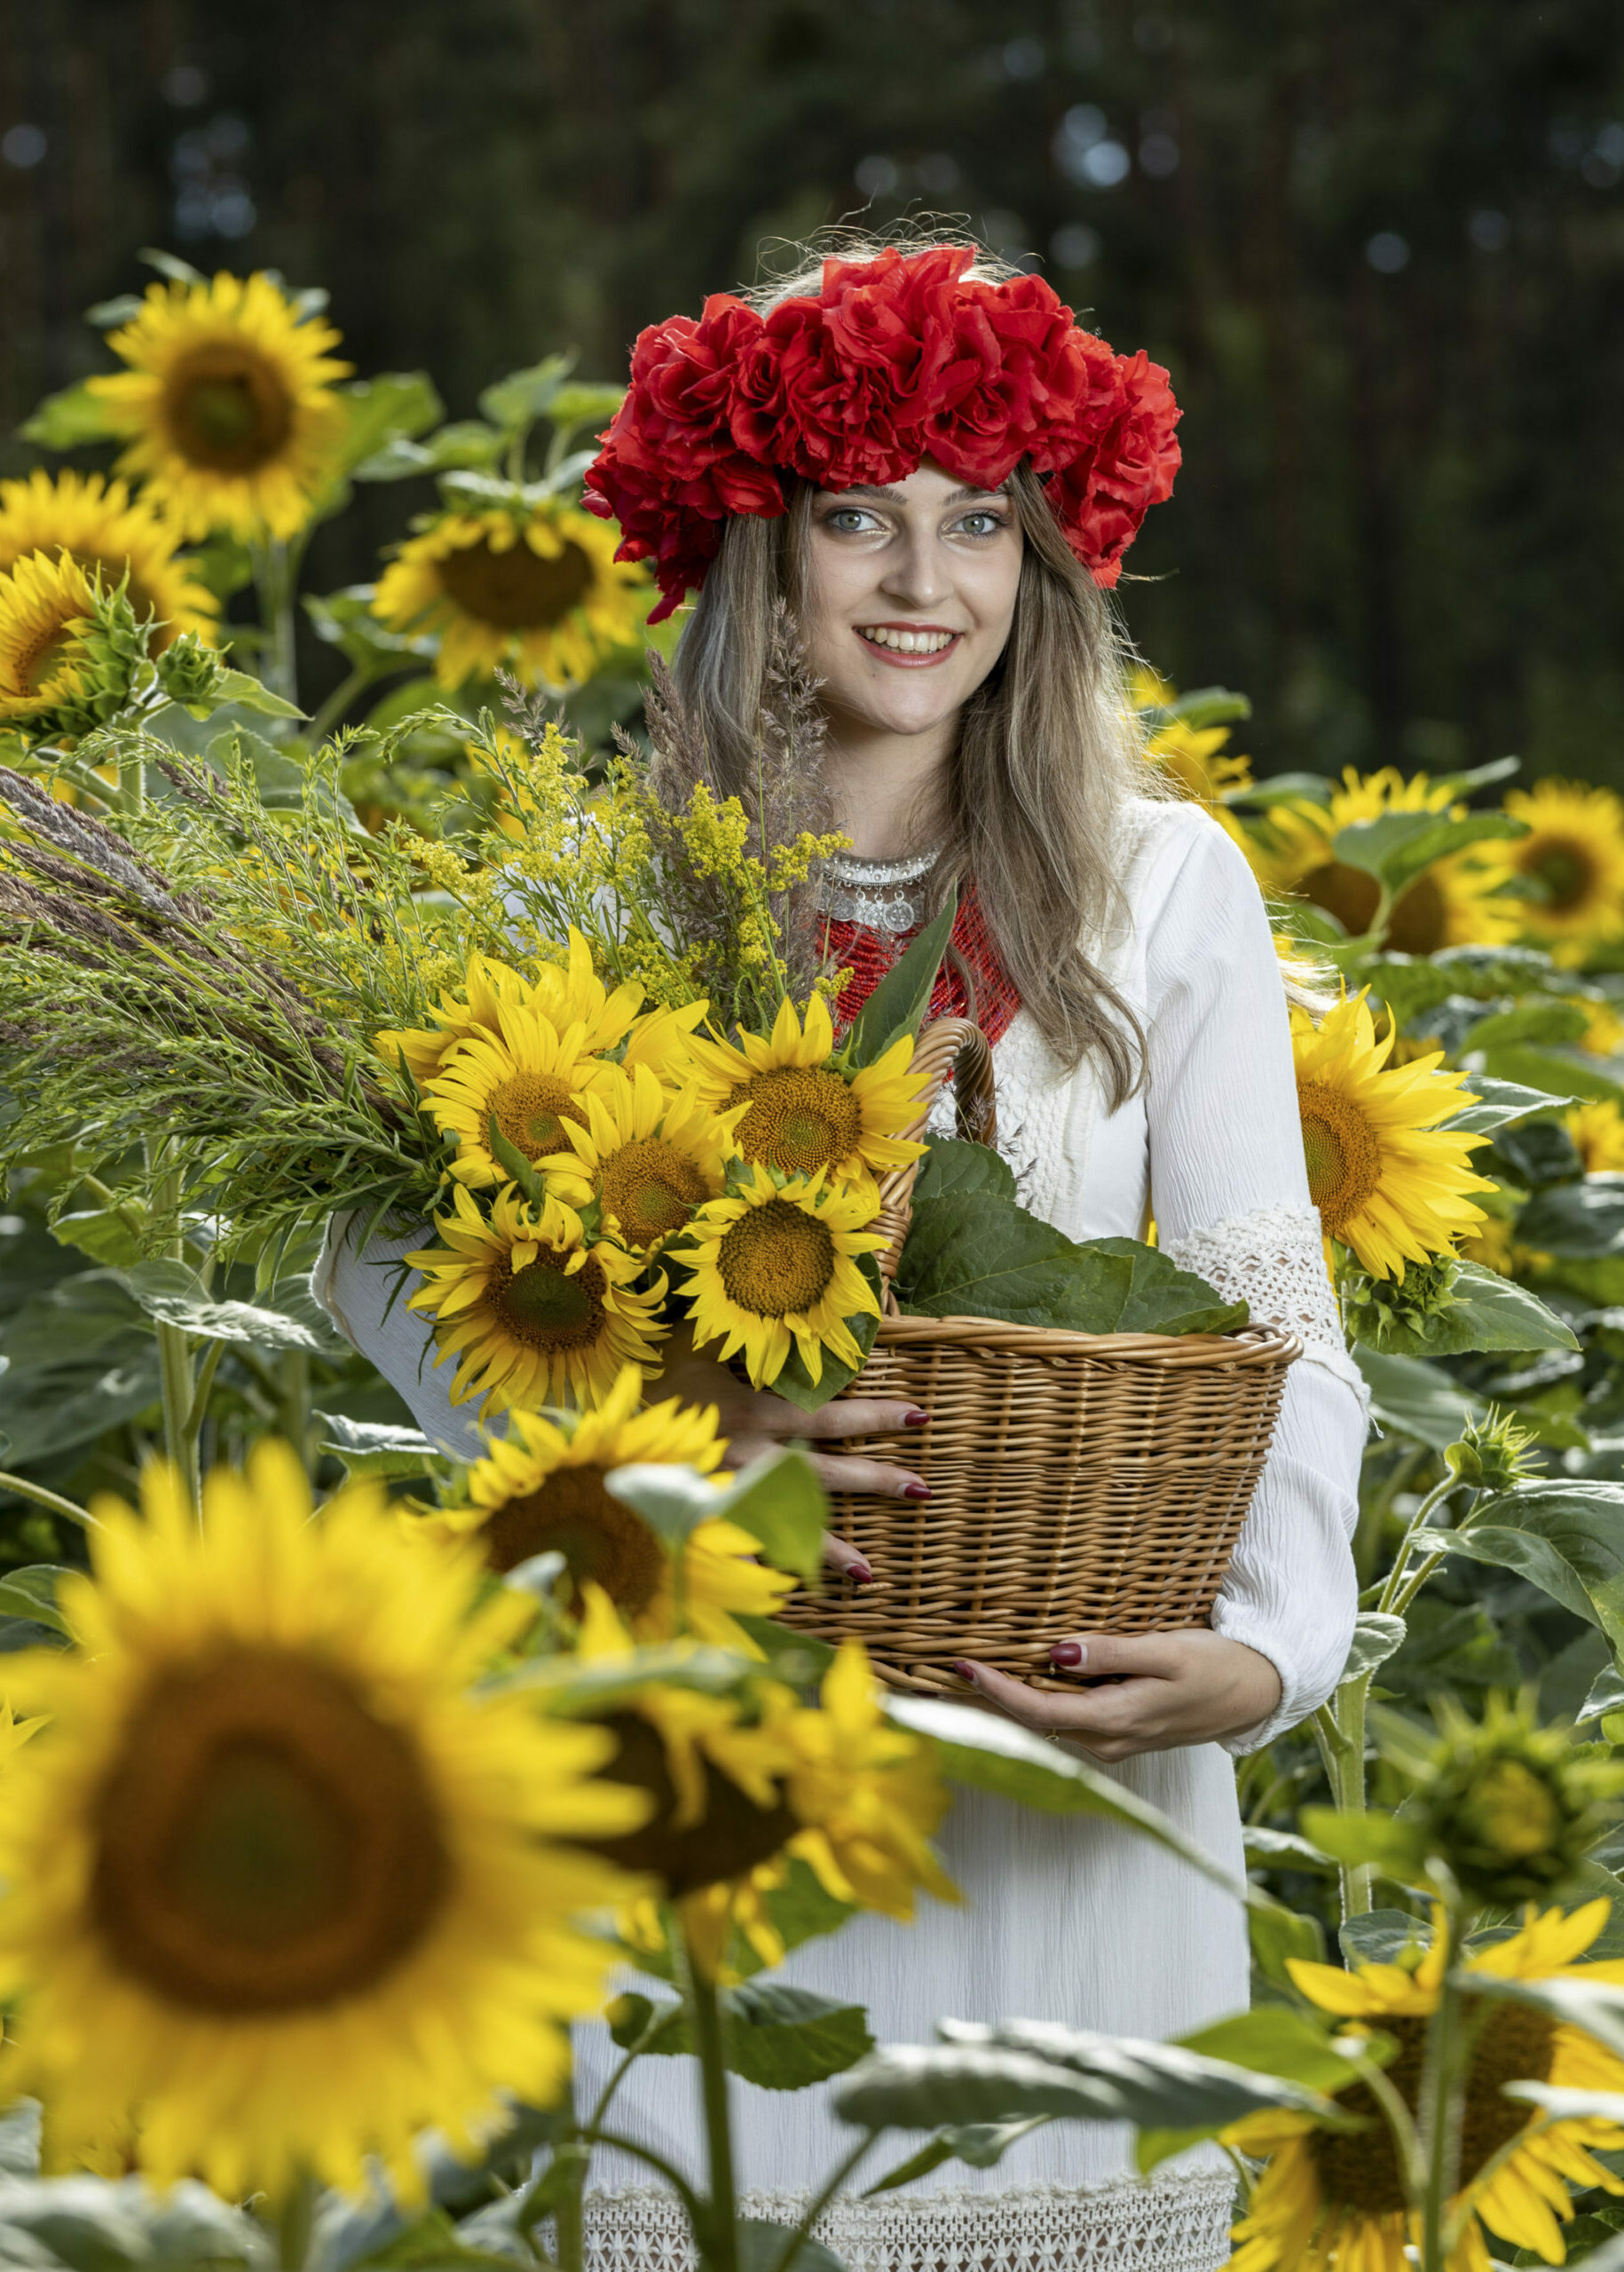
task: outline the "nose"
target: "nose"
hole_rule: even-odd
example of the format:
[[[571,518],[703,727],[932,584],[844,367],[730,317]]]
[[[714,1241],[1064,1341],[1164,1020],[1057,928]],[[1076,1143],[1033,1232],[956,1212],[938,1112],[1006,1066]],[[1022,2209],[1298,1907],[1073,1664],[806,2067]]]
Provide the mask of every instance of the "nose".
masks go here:
[[[910,608],[925,609],[950,596],[952,588],[934,530],[903,527],[899,543],[890,548],[881,588],[887,596]]]

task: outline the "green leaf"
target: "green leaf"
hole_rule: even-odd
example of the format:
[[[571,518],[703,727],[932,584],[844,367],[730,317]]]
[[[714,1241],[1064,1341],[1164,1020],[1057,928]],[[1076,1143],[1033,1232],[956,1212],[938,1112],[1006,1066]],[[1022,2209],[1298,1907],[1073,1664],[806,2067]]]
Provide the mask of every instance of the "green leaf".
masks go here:
[[[933,921],[925,927],[881,980],[854,1022],[849,1039],[850,1062],[859,1069],[874,1062],[903,1035],[917,1035],[929,1004],[930,993],[950,938],[957,911],[957,896],[952,894]]]
[[[326,1434],[320,1448],[342,1459],[349,1479],[368,1477],[379,1479],[398,1479],[422,1476],[433,1471],[442,1457],[430,1440],[416,1430],[388,1424],[356,1422],[342,1415],[319,1415]]]
[[[781,1981],[746,1981],[726,1992],[721,1999],[724,2053],[728,2068],[759,2087],[773,2090],[799,2090],[847,2071],[874,2047],[863,2007],[841,2002]]]
[[[1334,2095],[1358,2081],[1358,2069],[1334,2047],[1333,2035],[1323,2016],[1288,2006],[1276,2004],[1254,2007],[1177,2038],[1182,2048],[1258,2073],[1281,2078],[1326,2095]]]
[[[1320,1873],[1335,1869],[1336,1865],[1320,1850],[1298,1834],[1274,1830],[1259,1825],[1243,1825],[1243,1844],[1249,1866],[1306,1869]]]
[[[1125,1238],[1104,1238],[1085,1242],[1080,1251],[1128,1257],[1133,1268],[1128,1295],[1114,1331],[1181,1335],[1188,1333],[1228,1333],[1246,1325],[1250,1314],[1245,1301],[1226,1304],[1200,1276],[1177,1267],[1165,1253],[1141,1242]]]
[[[478,398],[478,407],[483,416],[507,435],[548,414],[574,358],[565,354],[553,354],[532,367],[513,373],[486,388]]]
[[[212,1300],[193,1272],[179,1261],[161,1258],[138,1264],[116,1274],[147,1316],[202,1337],[278,1351],[294,1348],[321,1352],[325,1345],[319,1334],[308,1323],[275,1309],[234,1301]]]
[[[1478,1101],[1440,1125],[1450,1132],[1487,1133],[1533,1112],[1563,1108],[1575,1101],[1569,1094],[1556,1095],[1517,1082],[1492,1079],[1486,1075],[1474,1073],[1469,1077],[1468,1086],[1478,1096]]]
[[[1049,1813],[1097,1815],[1143,1834],[1181,1858],[1239,1900],[1245,1890],[1214,1858],[1185,1836],[1166,1815],[1105,1772],[1004,1718],[938,1700],[895,1694],[886,1698],[886,1716],[897,1724],[932,1739],[943,1773],[952,1781],[990,1791]]]
[[[338,390],[349,414],[337,462],[346,470],[356,467],[398,438],[415,436],[444,418],[444,405],[426,372],[384,374],[348,383]]]
[[[1308,1807],[1302,1810],[1298,1819],[1304,1834],[1324,1852],[1338,1862],[1355,1866],[1369,1864],[1403,1885],[1417,1881],[1427,1856],[1416,1826],[1382,1811]]]
[[[49,450],[67,450],[108,438],[118,430],[111,418],[108,406],[83,381],[43,399],[17,430],[19,438]]]
[[[448,422],[422,441],[398,436],[351,469],[353,478],[361,481],[388,481],[421,477],[451,469],[487,469],[495,465],[507,439],[500,430],[481,421],[469,420]]]
[[[532,1161],[517,1148],[504,1133],[495,1116],[491,1115],[487,1123],[487,1138],[493,1157],[532,1206],[544,1204],[547,1195],[545,1180],[538,1172]]]
[[[950,2159],[958,2158],[976,2168],[994,2167],[1010,2146],[1053,2118],[1041,2115],[1005,2123],[969,2125],[942,2129],[921,2149],[866,2189],[861,2197],[867,2199],[912,2182]]]
[[[917,1203],[897,1274],[896,1290],[903,1313],[936,1316],[976,1315],[1087,1333],[1223,1331],[1245,1320],[1244,1306],[1225,1305],[1202,1280],[1178,1270],[1166,1256],[1131,1239],[1107,1239],[1079,1245],[1015,1203],[985,1193],[960,1190]]]
[[[1382,1354],[1362,1345],[1353,1351],[1354,1359],[1372,1394],[1372,1418],[1380,1428],[1440,1451],[1460,1440],[1466,1420],[1483,1416],[1486,1405],[1436,1367],[1405,1357]]]
[[[1383,1355],[1392,1357],[1438,1357],[1474,1352],[1575,1349],[1579,1344],[1568,1326],[1528,1289],[1479,1265],[1462,1260],[1458,1263],[1447,1306],[1425,1320],[1420,1329],[1408,1325],[1394,1311],[1381,1308],[1368,1339],[1361,1330],[1361,1346],[1373,1346]]]
[[[1431,1930],[1427,1923],[1407,1912],[1391,1907],[1361,1913],[1344,1920],[1338,1931],[1344,1957],[1350,1964],[1392,1963],[1408,1950],[1424,1950],[1431,1943]]]
[[[1577,1478],[1534,1481],[1477,1503],[1469,1527],[1439,1533],[1449,1549],[1479,1562],[1513,1569],[1581,1617],[1601,1629],[1616,1651],[1624,1651],[1624,1485]]]
[[[1457,1053],[1462,1055],[1529,1041],[1541,1047],[1579,1041],[1589,1023],[1585,1010],[1576,1004],[1547,997],[1490,1014],[1475,1022],[1462,1036]]]
[[[95,1261],[121,1266],[138,1261],[141,1250],[139,1237],[125,1218],[126,1212],[138,1212],[141,1203],[132,1200],[122,1211],[116,1207],[76,1211],[58,1217],[51,1224],[51,1234],[59,1242],[90,1255]]]
[[[1357,1616],[1351,1650],[1339,1680],[1338,1686],[1374,1671],[1399,1648],[1406,1637],[1407,1628],[1404,1617],[1375,1612],[1362,1612]]]
[[[787,1449],[768,1454],[742,1471],[729,1488],[713,1502],[711,1510],[745,1531],[759,1542],[768,1561],[775,1567],[796,1574],[808,1586],[816,1584],[822,1567],[824,1532],[827,1516],[827,1497],[808,1457],[798,1450]],[[794,1636],[798,1646],[804,1637]]]
[[[719,1495],[713,1485],[696,1470],[676,1465],[652,1463],[630,1464],[613,1471],[603,1479],[609,1494],[632,1508],[671,1550],[677,1550],[698,1526],[718,1512]]]
[[[28,1619],[67,1636],[68,1629],[56,1607],[57,1589],[62,1576],[72,1574],[59,1566],[36,1565],[9,1570],[0,1581],[0,1615]]]
[[[1531,1086],[1547,1093],[1553,1100],[1564,1094],[1624,1104],[1624,1086],[1575,1058],[1557,1055],[1521,1044],[1496,1047],[1486,1053],[1485,1073],[1497,1080]],[[1469,1082],[1476,1082],[1478,1075],[1469,1075]]]
[[[1015,1201],[1016,1185],[1013,1172],[999,1154],[989,1146],[957,1139],[933,1140],[918,1167],[911,1194],[914,1204],[955,1194],[980,1195]]]
[[[282,718],[304,718],[306,714],[294,704],[272,691],[258,678],[241,671],[227,669],[218,673],[210,697],[212,707],[220,708],[229,703],[259,714]]]
[[[1518,1220],[1517,1235],[1525,1243],[1560,1257],[1584,1258],[1624,1253],[1624,1174],[1596,1174],[1579,1182],[1560,1186],[1540,1194],[1524,1208]]]
[[[1317,1918],[1300,1913],[1254,1889],[1248,1905],[1248,1938],[1254,1964],[1265,1979],[1278,1988],[1289,1991],[1293,1985],[1288,1968],[1289,1960],[1323,1961],[1325,1954],[1323,1930]]]
[[[1247,720],[1252,715],[1252,705],[1248,696],[1217,685],[1188,690],[1166,705],[1150,705],[1138,711],[1139,718],[1152,732],[1176,722],[1200,730],[1217,725]]]
[[[188,286],[206,283],[208,280],[202,272],[181,257],[162,248],[144,247],[138,249],[137,257],[169,281]]]
[[[624,399],[626,390],[619,385],[603,383],[578,382],[559,386],[548,404],[548,414],[555,428],[561,432],[580,425],[605,425],[612,419]]]
[[[1499,812],[1473,812],[1457,820],[1435,813],[1393,810],[1370,821],[1352,824],[1338,831],[1331,841],[1336,858],[1378,877],[1395,895],[1435,862],[1479,840],[1520,837],[1526,832],[1525,825]]]

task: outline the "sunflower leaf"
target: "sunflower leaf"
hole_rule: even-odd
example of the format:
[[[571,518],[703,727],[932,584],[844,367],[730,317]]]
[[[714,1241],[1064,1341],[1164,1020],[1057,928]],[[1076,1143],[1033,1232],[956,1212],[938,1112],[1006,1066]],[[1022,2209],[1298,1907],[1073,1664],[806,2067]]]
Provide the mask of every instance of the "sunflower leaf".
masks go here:
[[[1605,1634],[1615,1651],[1624,1653],[1624,1484],[1579,1478],[1540,1479],[1478,1502],[1469,1526],[1439,1534],[1449,1549],[1481,1563],[1513,1570]]]
[[[874,990],[854,1022],[848,1044],[850,1065],[859,1069],[876,1061],[895,1041],[906,1035],[917,1035],[926,1012],[934,981],[950,939],[957,910],[957,895],[951,893],[942,909],[910,945]]]
[[[918,1203],[897,1274],[896,1292],[904,1313],[936,1316],[976,1315],[1042,1327],[1095,1334],[1225,1332],[1246,1322],[1245,1305],[1224,1304],[1204,1282],[1177,1268],[1165,1254],[1131,1239],[1103,1239],[1078,1245],[1012,1200],[962,1187]]]
[[[116,430],[103,401],[83,382],[44,398],[17,430],[19,438],[47,449],[67,450],[108,438]]]
[[[547,414],[575,359],[569,354],[555,353],[530,367],[515,372],[487,387],[477,398],[481,414],[506,435]]]
[[[1535,1111],[1547,1112],[1565,1108],[1576,1100],[1572,1095],[1553,1093],[1515,1082],[1490,1079],[1487,1076],[1475,1073],[1469,1077],[1468,1088],[1476,1094],[1478,1101],[1439,1126],[1451,1132],[1492,1132]]]
[[[1552,1187],[1532,1200],[1518,1217],[1517,1233],[1521,1242],[1557,1256],[1586,1258],[1624,1252],[1624,1175],[1596,1174],[1580,1182]]]
[[[338,389],[349,415],[338,462],[345,471],[357,467],[393,440],[418,435],[444,419],[444,406],[431,380],[422,372],[378,374],[370,378],[351,381]]]
[[[1553,1102],[1564,1095],[1624,1104],[1624,1087],[1592,1065],[1524,1044],[1497,1045],[1485,1052],[1485,1071],[1495,1079],[1534,1087],[1548,1093]],[[1479,1077],[1469,1074],[1466,1085],[1472,1088]]]
[[[1420,1329],[1408,1324],[1389,1309],[1376,1310],[1374,1328],[1360,1330],[1360,1343],[1372,1343],[1383,1355],[1399,1358],[1442,1357],[1471,1352],[1569,1350],[1580,1345],[1568,1326],[1530,1290],[1486,1267],[1462,1260],[1457,1265],[1447,1306],[1424,1320]]]
[[[957,1193],[978,1193],[1014,1202],[1017,1192],[1013,1172],[999,1154],[989,1146],[958,1139],[933,1140],[918,1168],[911,1195],[914,1204]]]
[[[1481,840],[1517,838],[1527,833],[1525,825],[1500,812],[1474,812],[1455,820],[1441,813],[1400,810],[1385,813],[1369,821],[1351,824],[1336,832],[1330,846],[1337,860],[1376,875],[1395,895],[1435,862]]]
[[[55,1604],[59,1578],[70,1573],[59,1566],[37,1565],[10,1570],[0,1582],[0,1615],[28,1619],[65,1635],[69,1631]]]
[[[1466,1420],[1481,1417],[1486,1407],[1441,1369],[1410,1358],[1379,1353],[1361,1345],[1352,1353],[1371,1392],[1373,1419],[1380,1429],[1440,1451],[1460,1439]]]
[[[862,2198],[868,2199],[912,2182],[954,2158],[974,2167],[994,2167],[1008,2147],[1053,2118],[1046,2115],[1038,2115],[1007,2123],[967,2125],[943,2128],[922,2148],[865,2189]]]
[[[734,1523],[759,1542],[769,1563],[800,1578],[804,1585],[815,1585],[821,1569],[828,1500],[808,1457],[801,1452],[787,1449],[769,1454],[743,1471],[730,1488],[720,1495],[713,1493],[707,1511]]]

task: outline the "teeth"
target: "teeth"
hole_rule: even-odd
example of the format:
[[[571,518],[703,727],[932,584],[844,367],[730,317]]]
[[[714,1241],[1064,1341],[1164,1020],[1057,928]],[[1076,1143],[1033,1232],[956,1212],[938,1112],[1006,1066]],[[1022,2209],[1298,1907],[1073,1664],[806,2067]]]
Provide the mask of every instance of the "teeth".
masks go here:
[[[870,642],[904,653],[937,653],[948,647],[958,635],[941,631],[911,631],[886,627],[859,627],[861,635]]]

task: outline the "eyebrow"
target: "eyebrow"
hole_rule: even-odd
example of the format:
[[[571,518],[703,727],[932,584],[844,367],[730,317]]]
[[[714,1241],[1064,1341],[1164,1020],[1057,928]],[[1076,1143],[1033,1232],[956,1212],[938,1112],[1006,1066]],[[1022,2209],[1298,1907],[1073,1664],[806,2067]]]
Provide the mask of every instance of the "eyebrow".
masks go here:
[[[858,484],[835,494],[876,498],[889,501],[903,501],[903,492],[896,486]],[[981,496],[1004,496],[1007,493],[1002,489],[989,489],[966,486],[952,491],[942,502],[948,505]]]

